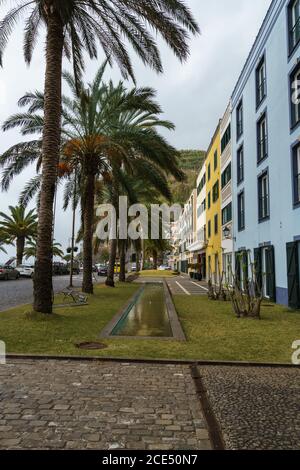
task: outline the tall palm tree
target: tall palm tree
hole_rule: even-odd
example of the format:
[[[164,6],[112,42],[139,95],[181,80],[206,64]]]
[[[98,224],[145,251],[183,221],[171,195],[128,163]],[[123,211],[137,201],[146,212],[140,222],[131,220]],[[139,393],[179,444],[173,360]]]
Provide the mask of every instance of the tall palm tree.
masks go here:
[[[53,206],[60,147],[62,59],[63,51],[68,59],[72,58],[75,78],[77,83],[84,68],[83,52],[87,51],[91,58],[97,58],[97,40],[110,63],[116,61],[124,77],[134,77],[131,61],[123,42],[123,36],[127,39],[143,62],[158,72],[163,71],[159,50],[150,29],[155,34],[159,33],[182,62],[189,55],[188,33],[197,34],[200,30],[191,13],[181,0],[30,0],[20,0],[19,4],[10,10],[0,22],[0,65],[2,64],[3,54],[14,26],[23,17],[24,25],[24,55],[27,63],[31,62],[33,50],[41,27],[46,28],[46,55],[44,125],[42,147],[43,162],[42,185],[39,213],[36,272],[34,284],[34,309],[43,313],[52,313],[52,240]]]
[[[80,166],[81,182],[81,201],[83,217],[83,255],[84,259],[83,292],[93,293],[92,272],[92,250],[95,192],[95,181],[102,175],[111,175],[110,184],[111,203],[118,209],[118,198],[120,194],[120,185],[123,175],[123,168],[128,172],[134,172],[136,177],[140,177],[144,175],[155,184],[163,179],[160,170],[168,171],[181,180],[183,175],[177,165],[178,152],[157,132],[156,127],[162,127],[173,130],[174,125],[168,121],[158,119],[162,108],[154,101],[155,93],[151,88],[134,88],[127,91],[121,81],[116,87],[112,82],[105,84],[102,80],[106,64],[103,64],[96,75],[94,82],[86,88],[80,83],[80,95],[76,96],[76,83],[74,78],[68,74],[64,74],[73,94],[73,99],[63,99],[64,109],[63,113],[67,124],[63,130],[63,135],[68,139],[64,146],[63,152],[69,165]],[[108,272],[107,285],[113,285],[113,276],[117,245],[117,240],[111,240],[110,259]]]
[[[5,235],[3,231],[0,226],[0,252],[7,253],[5,248],[3,247],[8,244],[9,244],[9,242],[6,235]]]
[[[16,243],[16,251],[17,265],[22,264],[24,253],[24,249],[26,240],[30,240],[37,235],[37,215],[34,209],[29,211],[26,215],[24,206],[9,206],[10,216],[0,211],[0,218],[1,216],[0,224],[1,230],[3,234],[11,243],[14,242]]]

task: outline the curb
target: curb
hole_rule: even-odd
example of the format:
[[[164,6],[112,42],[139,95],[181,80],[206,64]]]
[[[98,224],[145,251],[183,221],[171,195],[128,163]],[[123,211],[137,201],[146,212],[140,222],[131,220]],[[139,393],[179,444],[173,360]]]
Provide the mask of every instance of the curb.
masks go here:
[[[115,362],[139,364],[155,364],[186,365],[193,366],[191,365],[204,366],[220,366],[243,367],[277,368],[289,368],[300,369],[300,365],[296,365],[285,363],[262,363],[254,362],[232,361],[215,361],[192,359],[188,360],[172,359],[168,359],[164,358],[160,359],[143,358],[137,359],[117,357],[85,356],[68,356],[29,354],[6,353],[6,358],[11,359],[36,360],[78,361],[95,362]]]

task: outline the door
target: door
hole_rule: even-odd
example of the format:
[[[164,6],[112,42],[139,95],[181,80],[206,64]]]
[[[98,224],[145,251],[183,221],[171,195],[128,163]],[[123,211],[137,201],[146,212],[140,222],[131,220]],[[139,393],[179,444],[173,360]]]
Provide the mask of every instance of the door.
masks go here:
[[[288,295],[289,307],[296,309],[300,309],[300,287],[299,276],[300,278],[299,271],[299,243],[295,242],[287,243],[287,265],[288,287]]]

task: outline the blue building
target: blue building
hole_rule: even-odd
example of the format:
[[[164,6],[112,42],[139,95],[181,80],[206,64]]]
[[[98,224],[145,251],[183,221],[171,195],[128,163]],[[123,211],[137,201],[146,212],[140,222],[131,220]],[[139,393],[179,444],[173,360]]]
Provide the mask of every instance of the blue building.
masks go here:
[[[300,117],[300,39],[300,0],[273,0],[237,83],[232,96],[232,156],[233,178],[233,208],[235,224],[233,237],[235,254],[244,254],[249,250],[261,276],[265,296],[279,303],[300,309]],[[236,256],[236,263],[240,263],[242,256]]]

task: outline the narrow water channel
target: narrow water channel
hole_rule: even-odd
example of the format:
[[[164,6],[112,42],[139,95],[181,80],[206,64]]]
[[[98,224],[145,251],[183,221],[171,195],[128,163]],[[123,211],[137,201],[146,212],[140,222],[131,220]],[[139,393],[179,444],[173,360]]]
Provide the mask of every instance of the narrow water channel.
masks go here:
[[[172,337],[172,332],[165,300],[164,289],[163,284],[146,284],[141,293],[136,300],[135,304],[131,307],[129,311],[125,312],[123,316],[112,331],[112,335],[119,336],[130,336],[153,337]]]

